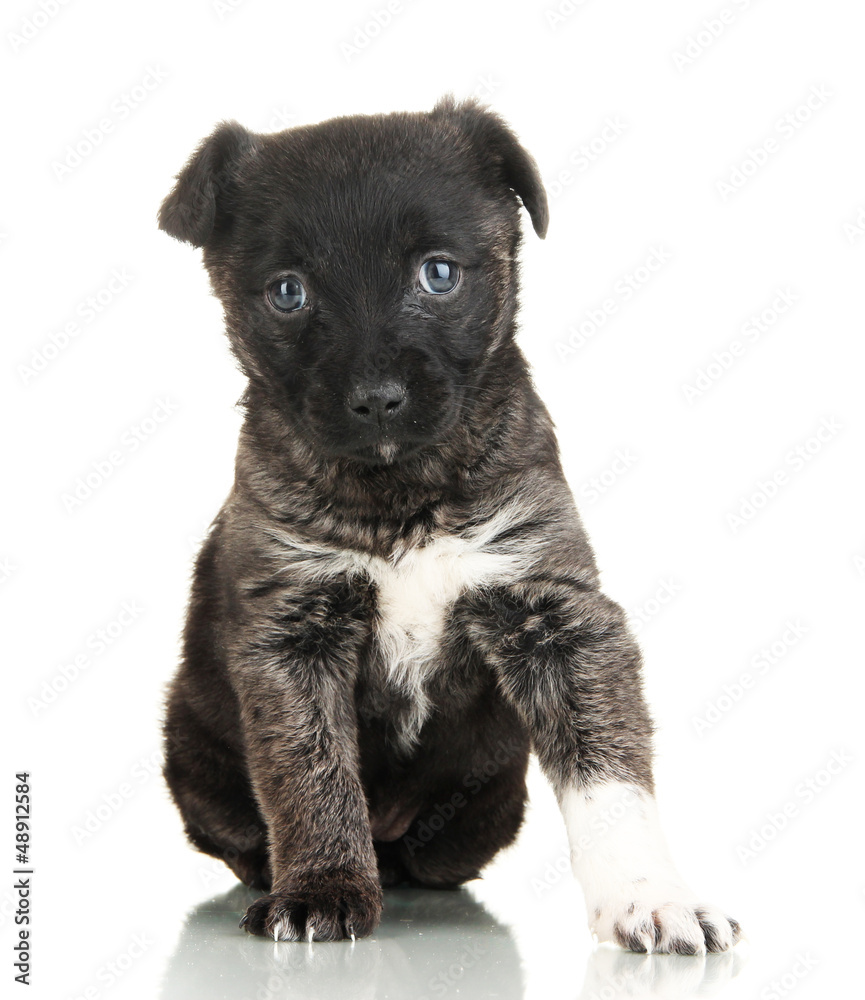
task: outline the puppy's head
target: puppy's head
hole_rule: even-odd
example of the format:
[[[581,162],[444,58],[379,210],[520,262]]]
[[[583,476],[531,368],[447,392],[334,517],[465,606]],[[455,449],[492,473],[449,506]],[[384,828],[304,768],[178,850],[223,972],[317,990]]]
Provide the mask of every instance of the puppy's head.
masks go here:
[[[270,399],[294,430],[322,453],[377,464],[393,462],[444,440],[453,425],[483,403],[482,382],[500,347],[512,337],[516,304],[516,254],[520,241],[519,206],[526,206],[537,234],[544,237],[548,217],[546,196],[535,164],[500,117],[473,102],[459,104],[447,97],[430,112],[347,117],[269,135],[252,134],[234,122],[221,125],[193,154],[159,212],[160,227],[173,236],[202,248],[213,286],[224,306],[231,345],[245,373]]]

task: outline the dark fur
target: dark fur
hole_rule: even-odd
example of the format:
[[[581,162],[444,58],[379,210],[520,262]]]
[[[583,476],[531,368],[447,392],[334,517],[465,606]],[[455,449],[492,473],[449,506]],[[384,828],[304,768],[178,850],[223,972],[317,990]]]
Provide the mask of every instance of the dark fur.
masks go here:
[[[343,118],[271,135],[252,135],[236,124],[224,124],[193,154],[159,213],[163,230],[202,249],[214,289],[224,305],[228,336],[248,381],[234,486],[198,558],[180,671],[171,688],[165,725],[166,777],[194,846],[226,861],[241,880],[269,891],[244,918],[247,929],[267,935],[283,919],[302,937],[309,925],[321,939],[369,933],[379,920],[382,885],[406,880],[447,887],[471,878],[516,835],[524,813],[526,760],[531,745],[554,786],[613,777],[652,789],[649,718],[641,694],[638,653],[620,608],[599,592],[593,556],[562,475],[553,428],[514,340],[521,202],[541,237],[547,228],[547,201],[535,164],[499,117],[475,104],[444,100],[430,113]],[[537,551],[532,572],[506,583],[468,589],[451,606],[427,692],[433,707],[410,750],[397,737],[413,706],[383,671],[376,635],[379,611],[375,584],[361,574],[312,581],[308,572],[295,571],[284,537],[387,558],[439,536],[468,534],[509,503],[519,514],[488,545],[499,554]],[[383,431],[354,420],[345,402],[354,385],[393,378],[408,387],[404,409]],[[463,264],[463,285],[448,296],[424,297],[416,288],[417,266],[430,252],[445,253]],[[278,315],[265,303],[264,286],[287,267],[305,275],[314,302],[301,314]]]

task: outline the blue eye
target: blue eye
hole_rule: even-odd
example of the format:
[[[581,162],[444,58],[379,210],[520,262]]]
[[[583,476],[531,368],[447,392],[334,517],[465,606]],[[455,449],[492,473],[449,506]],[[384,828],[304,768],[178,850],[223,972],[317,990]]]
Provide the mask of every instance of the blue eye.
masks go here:
[[[421,287],[426,291],[433,294],[442,294],[452,291],[458,283],[460,274],[459,267],[455,262],[444,259],[432,259],[424,262],[420,268],[419,279]]]
[[[303,308],[307,301],[307,294],[303,284],[296,276],[290,275],[279,279],[270,285],[267,290],[267,297],[272,306],[280,312],[292,312]]]

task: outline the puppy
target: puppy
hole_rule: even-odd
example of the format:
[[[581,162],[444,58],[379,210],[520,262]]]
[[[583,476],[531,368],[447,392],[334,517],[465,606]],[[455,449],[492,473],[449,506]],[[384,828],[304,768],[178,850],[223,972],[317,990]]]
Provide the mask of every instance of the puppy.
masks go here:
[[[651,761],[652,727],[641,689],[640,655],[621,608],[600,592],[595,560],[561,470],[553,427],[515,342],[521,205],[541,238],[548,228],[547,200],[536,164],[500,117],[476,103],[445,98],[431,112],[345,117],[264,136],[225,122],[194,152],[160,210],[159,225],[172,236],[201,248],[213,288],[223,305],[231,347],[247,380],[234,486],[198,555],[179,671],[170,689],[165,725],[165,775],[193,846],[226,862],[242,881],[264,892],[242,918],[246,931],[285,940],[331,940],[368,935],[381,917],[382,887],[403,883],[450,888],[471,879],[516,836],[525,812],[527,755],[534,751],[558,798],[595,935],[636,951],[695,953],[728,950],[740,936],[737,923],[690,891],[671,862],[656,818]]]

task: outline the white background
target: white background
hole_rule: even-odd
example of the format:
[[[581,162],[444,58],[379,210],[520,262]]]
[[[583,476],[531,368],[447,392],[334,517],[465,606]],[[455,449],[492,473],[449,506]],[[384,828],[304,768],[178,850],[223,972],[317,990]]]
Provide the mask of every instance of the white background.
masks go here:
[[[865,83],[862,9],[853,1],[762,0],[749,4],[564,1],[559,19],[550,1],[435,4],[401,0],[384,29],[362,32],[385,0],[301,5],[260,0],[129,3],[88,0],[3,5],[4,182],[0,222],[5,332],[0,380],[5,472],[0,549],[5,656],[2,888],[2,976],[12,984],[13,770],[30,769],[34,796],[33,997],[269,996],[623,996],[828,997],[855,993],[863,935],[861,614],[865,582],[862,397],[865,234]],[[533,774],[533,808],[519,842],[470,889],[466,924],[432,893],[374,938],[356,945],[272,946],[237,932],[234,897],[183,922],[187,911],[236,884],[222,866],[190,851],[158,774],[160,701],[175,666],[193,551],[230,486],[241,388],[197,252],[157,231],[154,213],[193,146],[222,118],[264,131],[347,113],[429,108],[446,91],[486,98],[517,130],[551,189],[551,230],[543,243],[526,227],[521,342],[559,429],[564,463],[600,561],[605,589],[631,611],[645,651],[647,688],[658,725],[658,797],[672,849],[689,882],[740,920],[749,938],[730,959],[635,958],[591,945],[578,888],[563,873],[564,831],[548,788]],[[653,272],[638,270],[654,251],[670,259]],[[64,502],[89,475],[91,495]],[[763,331],[750,337],[745,324],[764,313]],[[773,314],[779,291],[794,303]],[[631,277],[639,292],[617,295]],[[598,323],[606,299],[616,308]]]

